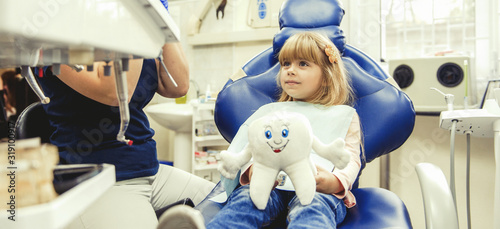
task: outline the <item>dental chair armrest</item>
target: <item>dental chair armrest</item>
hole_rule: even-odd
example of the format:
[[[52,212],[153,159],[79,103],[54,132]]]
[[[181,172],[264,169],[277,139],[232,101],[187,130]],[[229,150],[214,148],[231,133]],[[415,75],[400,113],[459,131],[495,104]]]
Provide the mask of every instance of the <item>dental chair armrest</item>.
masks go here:
[[[205,197],[205,199],[195,206],[195,209],[199,210],[202,214],[204,218],[205,224],[206,224],[212,220],[212,219],[220,210],[225,204],[226,203],[218,203],[211,200],[214,197],[220,194],[225,192],[224,186],[223,186],[221,182],[218,182],[216,186],[214,188],[210,193],[210,194]]]
[[[421,188],[424,205],[426,227],[427,229],[438,228],[458,228],[458,218],[455,204],[453,200],[451,192],[446,179],[441,169],[435,165],[430,163],[419,163],[415,168],[418,176]]]
[[[393,228],[408,229],[412,228],[410,217],[405,205],[401,199],[394,193],[386,189],[373,187],[367,187],[363,188],[351,189],[356,199],[357,204],[353,207],[347,209],[347,214],[345,220],[337,227],[340,229],[366,229]]]

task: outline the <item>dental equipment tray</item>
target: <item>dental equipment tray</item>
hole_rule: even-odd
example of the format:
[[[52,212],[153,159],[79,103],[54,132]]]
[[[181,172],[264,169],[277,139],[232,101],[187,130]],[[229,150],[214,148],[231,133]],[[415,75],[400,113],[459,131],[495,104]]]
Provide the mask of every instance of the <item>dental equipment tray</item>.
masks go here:
[[[16,209],[16,221],[8,220],[8,211],[0,211],[0,228],[18,229],[33,228],[64,228],[96,201],[115,183],[115,169],[114,165],[106,164],[76,164],[74,165],[57,165],[54,170],[62,178],[63,187],[67,188],[74,184],[75,186],[70,188],[56,198],[46,203],[23,207]]]
[[[103,165],[99,164],[87,164],[89,165],[84,165],[65,167],[56,167],[53,172],[54,176],[53,184],[56,192],[59,195],[74,187],[83,182],[99,174],[103,169]]]

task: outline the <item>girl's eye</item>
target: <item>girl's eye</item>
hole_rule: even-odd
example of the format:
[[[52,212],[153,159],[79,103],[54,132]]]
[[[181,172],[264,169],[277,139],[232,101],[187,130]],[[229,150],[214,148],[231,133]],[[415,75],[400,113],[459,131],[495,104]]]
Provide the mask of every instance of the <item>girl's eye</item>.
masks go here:
[[[284,61],[283,66],[290,66],[290,62],[285,62]]]
[[[270,130],[266,130],[265,133],[265,135],[267,139],[271,139],[272,138],[272,134]]]
[[[298,64],[301,66],[308,66],[308,63],[304,61],[302,61]]]

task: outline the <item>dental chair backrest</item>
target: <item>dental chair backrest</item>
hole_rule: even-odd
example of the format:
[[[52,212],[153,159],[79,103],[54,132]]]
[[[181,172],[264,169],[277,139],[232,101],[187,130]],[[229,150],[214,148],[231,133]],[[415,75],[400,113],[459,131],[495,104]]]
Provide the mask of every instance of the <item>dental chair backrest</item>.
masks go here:
[[[281,31],[274,36],[273,46],[259,54],[243,66],[240,76],[233,76],[226,84],[217,97],[214,115],[216,123],[220,132],[227,140],[231,141],[244,121],[262,105],[276,101],[279,90],[275,80],[280,67],[276,56],[286,39],[295,33],[308,30],[321,31],[329,37],[342,53],[342,57],[351,78],[353,88],[357,97],[354,106],[360,117],[364,141],[365,157],[361,155],[363,165],[382,155],[389,153],[403,144],[412,132],[415,119],[415,112],[409,98],[394,85],[390,83],[391,77],[384,72],[376,62],[362,52],[345,43],[343,32],[339,27],[344,11],[338,0],[285,0],[280,10],[279,20]],[[356,206],[348,209],[346,217],[343,222],[338,228],[346,229],[383,228],[411,228],[411,221],[405,205],[397,195],[383,188],[358,188],[355,183],[352,190],[357,202]],[[202,213],[207,223],[225,204],[209,201],[213,197],[225,191],[220,182],[206,199],[196,206]],[[275,220],[279,222],[270,228],[287,228],[280,221],[286,220]]]
[[[408,96],[399,89],[388,74],[384,72],[374,60],[359,50],[345,43],[345,38],[339,26],[344,13],[341,3],[336,0],[288,0],[283,3],[279,16],[280,32],[275,35],[272,47],[257,55],[243,66],[244,77],[230,79],[218,95],[215,110],[215,120],[220,132],[227,141],[231,142],[241,124],[256,110],[262,105],[276,101],[279,90],[275,80],[280,67],[277,56],[285,41],[293,34],[304,31],[315,31],[322,32],[330,38],[342,54],[342,58],[349,74],[356,95],[355,108],[360,117],[364,143],[364,157],[362,154],[362,165],[394,150],[403,144],[412,132],[415,119],[415,112],[411,101]]]

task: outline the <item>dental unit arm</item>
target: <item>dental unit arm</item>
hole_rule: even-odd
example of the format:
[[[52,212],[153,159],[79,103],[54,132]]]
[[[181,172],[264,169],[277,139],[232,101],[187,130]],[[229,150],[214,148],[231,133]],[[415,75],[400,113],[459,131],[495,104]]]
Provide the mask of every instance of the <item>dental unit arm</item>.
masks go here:
[[[455,179],[454,162],[454,146],[455,134],[463,134],[467,136],[466,194],[467,216],[468,228],[471,228],[470,199],[470,136],[492,138],[494,138],[494,150],[496,163],[494,209],[494,215],[500,214],[500,124],[500,109],[499,105],[500,99],[500,87],[494,90],[494,99],[487,99],[484,104],[482,109],[475,109],[453,110],[453,95],[449,94],[445,94],[436,89],[433,89],[444,95],[448,107],[448,111],[442,111],[440,115],[440,128],[450,130],[450,190],[456,207]],[[494,223],[494,228],[500,228],[500,219],[495,216]]]

